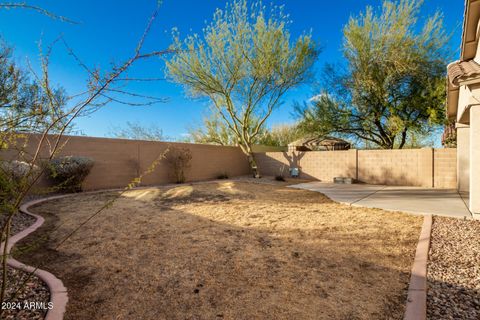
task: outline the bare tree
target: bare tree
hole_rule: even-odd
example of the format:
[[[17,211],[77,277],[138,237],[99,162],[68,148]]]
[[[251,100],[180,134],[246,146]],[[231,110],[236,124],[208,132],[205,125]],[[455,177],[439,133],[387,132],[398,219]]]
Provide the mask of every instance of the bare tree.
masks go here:
[[[144,32],[131,56],[121,63],[113,65],[110,70],[104,71],[90,68],[85,65],[61,37],[58,42],[62,43],[75,60],[82,66],[88,75],[85,91],[68,97],[64,100],[64,95],[58,96],[57,88],[53,88],[49,73],[49,63],[54,43],[41,56],[41,75],[30,70],[36,85],[41,92],[42,99],[36,101],[39,107],[27,109],[32,111],[15,113],[12,119],[10,112],[0,112],[0,121],[2,128],[0,135],[0,184],[2,188],[0,194],[0,210],[2,214],[1,227],[1,238],[3,242],[1,261],[2,267],[2,281],[0,291],[0,304],[5,301],[5,296],[7,285],[7,261],[9,257],[7,250],[11,231],[12,219],[18,212],[20,205],[31,191],[46,169],[41,163],[53,159],[63,147],[64,135],[71,127],[75,119],[81,116],[95,111],[111,102],[122,103],[128,105],[147,105],[164,101],[162,98],[143,96],[125,89],[125,83],[132,79],[127,76],[127,72],[135,62],[153,57],[157,57],[172,52],[170,50],[143,52],[143,45],[146,37],[157,15],[158,7],[149,20]],[[110,201],[94,213],[61,241],[57,246],[61,245],[91,219],[112,203]],[[23,134],[18,129],[27,121],[36,135]],[[124,190],[129,190],[140,183],[143,174],[131,182]],[[144,174],[151,172],[153,168],[165,154],[163,151]],[[5,107],[11,106],[10,102],[15,102],[18,97],[13,94],[10,98],[3,101]],[[12,162],[4,157],[8,150],[8,159],[17,159]],[[137,98],[138,102],[132,102],[130,97]],[[5,8],[7,4],[1,4],[0,9]],[[0,309],[0,318],[4,310]],[[37,112],[39,108],[43,112]],[[16,290],[17,294],[21,287]]]
[[[25,2],[0,2],[0,9],[24,9],[34,11],[51,18],[59,20],[63,22],[74,23],[72,24],[76,24],[79,23],[64,16],[58,15],[50,11],[38,6],[29,4]]]
[[[125,127],[121,128],[114,128],[110,135],[116,138],[137,140],[158,141],[165,141],[169,139],[163,134],[163,130],[155,124],[151,124],[150,126],[145,126],[137,122],[127,122]]]

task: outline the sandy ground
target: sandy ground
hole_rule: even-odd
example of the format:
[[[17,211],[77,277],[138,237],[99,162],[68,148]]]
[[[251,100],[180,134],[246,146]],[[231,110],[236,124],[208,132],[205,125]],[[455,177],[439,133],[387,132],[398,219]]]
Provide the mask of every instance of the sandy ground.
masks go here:
[[[39,264],[63,280],[69,291],[69,300],[66,319],[402,319],[410,271],[422,218],[399,213],[339,205],[318,193],[287,188],[285,182],[272,185],[226,181],[222,182],[132,191],[125,194],[111,207],[84,226],[82,230],[57,250],[53,249],[60,240],[115,193],[84,195],[48,202],[31,210],[46,217],[48,223],[29,241],[37,247],[19,257],[23,262]]]

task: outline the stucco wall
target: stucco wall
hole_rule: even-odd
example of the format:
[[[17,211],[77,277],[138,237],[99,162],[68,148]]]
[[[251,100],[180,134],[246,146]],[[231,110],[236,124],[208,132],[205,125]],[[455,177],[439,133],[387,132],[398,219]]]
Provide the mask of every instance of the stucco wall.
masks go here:
[[[393,150],[358,150],[336,151],[300,152],[270,152],[257,154],[257,161],[262,174],[267,175],[277,175],[283,166],[286,175],[290,166],[299,167],[301,171],[301,177],[317,179],[321,181],[332,182],[333,178],[340,176],[354,178],[362,182],[373,184],[416,186],[444,188],[456,188],[456,149],[436,149],[427,148],[423,149]]]
[[[248,174],[250,172],[247,160],[239,148],[210,145],[159,142],[117,139],[82,137],[66,137],[59,155],[85,156],[94,159],[95,163],[83,186],[85,190],[124,187],[146,170],[159,155],[170,145],[189,148],[192,154],[191,166],[186,175],[187,181],[196,181],[216,178],[219,174],[226,173],[231,177]],[[154,185],[172,182],[171,170],[167,163],[163,161],[156,167],[154,171],[143,178],[142,185]],[[38,136],[31,136],[28,150],[32,150],[38,140]],[[15,152],[3,153],[2,158],[15,158]],[[41,153],[45,156],[47,148]],[[53,141],[53,137],[50,137],[49,141]]]
[[[470,175],[469,177],[470,165],[470,131],[469,127],[464,125],[460,125],[457,129],[457,175],[458,179],[457,184],[457,190],[464,192],[469,192],[469,183]]]

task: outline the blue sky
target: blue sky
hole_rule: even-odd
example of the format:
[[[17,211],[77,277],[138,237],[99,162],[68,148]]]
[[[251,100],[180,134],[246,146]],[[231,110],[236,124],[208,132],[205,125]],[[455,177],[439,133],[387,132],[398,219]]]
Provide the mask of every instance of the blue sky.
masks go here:
[[[109,63],[127,58],[134,48],[145,27],[146,22],[156,5],[156,0],[139,0],[135,1],[117,0],[45,1],[29,2],[81,23],[70,24],[55,20],[27,10],[0,10],[0,37],[14,47],[16,60],[25,66],[28,59],[34,67],[38,67],[38,42],[50,43],[61,34],[85,64],[107,68]],[[208,107],[208,102],[192,100],[185,96],[181,87],[172,83],[162,81],[131,85],[132,89],[143,94],[168,97],[168,103],[145,107],[124,106],[113,103],[90,116],[77,121],[77,127],[85,134],[91,136],[107,136],[114,128],[124,126],[127,121],[143,123],[148,126],[154,124],[163,129],[165,135],[174,138],[180,138],[187,132],[186,127],[199,125]],[[312,30],[314,38],[323,48],[316,66],[317,75],[325,63],[341,62],[340,49],[342,38],[342,29],[349,17],[363,11],[367,5],[380,6],[381,0],[351,0],[335,1],[313,0],[280,0],[272,3],[284,4],[293,21],[291,29],[293,35],[298,35],[305,30]],[[224,8],[225,0],[164,0],[158,17],[145,45],[145,51],[166,49],[170,43],[170,30],[176,26],[182,34],[200,32],[206,21],[210,21],[216,7]],[[64,87],[69,94],[81,92],[85,82],[86,74],[61,46],[57,46],[51,59],[51,76],[54,81]],[[439,9],[444,12],[446,29],[453,33],[451,45],[458,57],[463,15],[463,0],[425,0],[422,15],[426,16]],[[312,87],[304,86],[289,93],[284,100],[284,105],[273,114],[268,124],[292,122],[292,106],[294,102],[306,100],[314,94]],[[164,77],[164,64],[159,58],[138,64],[132,72],[135,76]]]

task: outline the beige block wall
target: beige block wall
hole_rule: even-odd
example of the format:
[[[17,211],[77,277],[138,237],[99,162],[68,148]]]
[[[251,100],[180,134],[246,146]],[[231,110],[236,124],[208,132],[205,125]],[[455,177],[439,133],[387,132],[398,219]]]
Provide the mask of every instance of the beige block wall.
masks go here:
[[[288,150],[288,147],[286,146],[272,146],[258,145],[254,145],[253,144],[252,149],[254,153],[267,152],[283,152]]]
[[[407,149],[403,150],[360,150],[358,153],[358,171],[359,173],[358,180],[365,183],[374,184],[432,187],[432,158],[433,156],[432,149]]]
[[[288,167],[297,166],[301,171],[301,177],[328,182],[332,182],[334,177],[351,177],[365,183],[374,184],[413,186],[444,188],[456,188],[456,149],[436,149],[426,148],[424,149],[389,150],[360,150],[305,152],[270,152],[257,154],[257,161],[262,175],[275,175],[279,173],[281,168],[288,174]]]
[[[278,152],[256,153],[257,162],[262,175],[276,175],[280,173],[283,167],[284,174],[288,176],[290,167],[298,167],[301,173],[300,178],[313,179],[321,181],[330,182],[335,176],[347,176],[355,178],[356,174],[356,150],[349,150],[347,151],[335,151],[287,152]]]
[[[246,158],[239,148],[210,145],[159,142],[116,139],[84,137],[66,137],[64,146],[58,155],[84,156],[92,158],[95,162],[93,167],[83,186],[85,190],[124,187],[148,168],[169,145],[189,148],[192,154],[191,166],[186,175],[187,181],[196,181],[216,178],[219,174],[227,173],[230,177],[244,175],[250,173],[248,162]],[[142,185],[153,185],[169,183],[173,181],[170,172],[170,168],[166,162],[162,160],[153,172],[145,176],[142,181]],[[38,140],[37,136],[32,136],[29,150],[32,151]],[[2,158],[15,158],[15,152],[4,152]],[[48,139],[53,142],[53,136]],[[45,149],[43,155],[47,154]]]
[[[434,188],[448,188],[455,189],[457,186],[457,171],[456,167],[457,157],[457,149],[453,148],[446,149],[434,149]]]
[[[301,178],[312,178],[321,181],[331,182],[334,177],[342,176],[356,178],[356,150],[350,150],[346,151],[325,151],[303,152],[300,161]]]
[[[298,166],[298,159],[293,157],[296,155],[286,152],[263,152],[261,153],[255,153],[255,156],[259,170],[261,175],[268,176],[274,176],[281,173],[283,169],[285,176],[288,176],[288,168]]]

